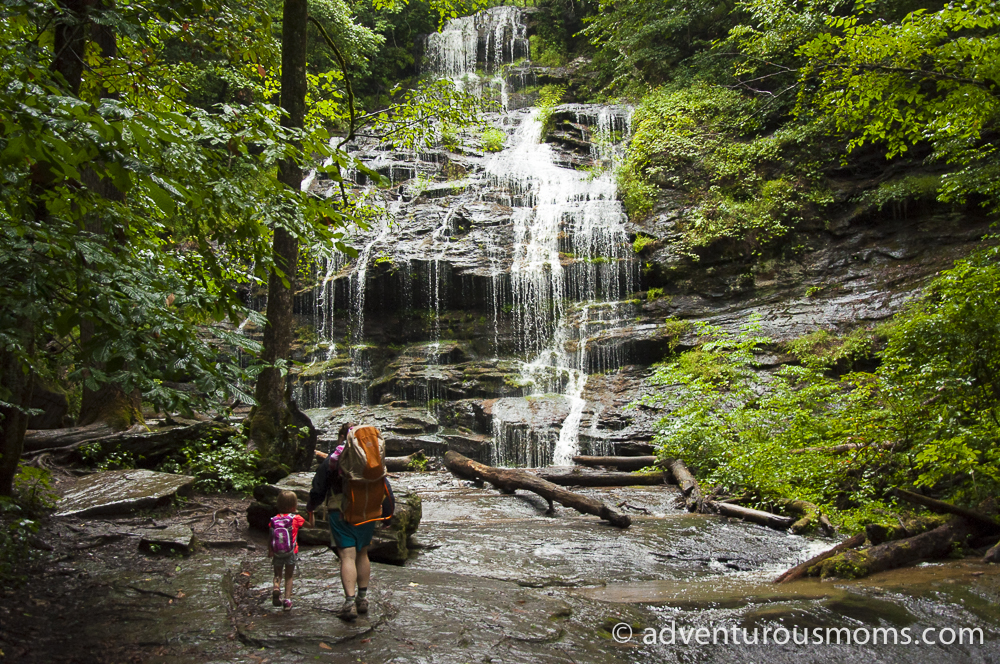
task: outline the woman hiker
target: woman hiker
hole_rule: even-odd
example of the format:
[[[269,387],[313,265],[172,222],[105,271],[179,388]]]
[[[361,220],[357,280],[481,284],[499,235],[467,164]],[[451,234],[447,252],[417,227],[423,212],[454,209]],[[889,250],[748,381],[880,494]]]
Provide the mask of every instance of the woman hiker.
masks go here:
[[[344,423],[338,433],[337,446],[333,453],[321,461],[313,481],[306,508],[311,520],[315,509],[324,503],[328,511],[331,532],[340,560],[340,573],[345,596],[345,601],[338,613],[338,617],[351,622],[360,614],[367,614],[369,606],[367,595],[371,571],[368,549],[373,537],[376,519],[354,526],[345,520],[344,513],[347,508],[344,489],[345,480],[341,472],[340,463],[349,436],[355,427],[350,423]],[[360,429],[374,429],[380,464],[384,475],[384,443],[376,427],[359,427]]]

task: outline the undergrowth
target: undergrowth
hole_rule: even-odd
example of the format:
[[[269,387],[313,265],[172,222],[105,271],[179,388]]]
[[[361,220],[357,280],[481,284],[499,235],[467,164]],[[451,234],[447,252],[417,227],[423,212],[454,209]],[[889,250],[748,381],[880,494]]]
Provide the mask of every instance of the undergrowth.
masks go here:
[[[897,509],[889,492],[895,487],[908,488],[963,505],[975,505],[1000,490],[1000,449],[994,444],[1000,434],[1000,269],[995,248],[958,263],[933,281],[925,295],[878,332],[886,342],[880,351],[875,332],[861,329],[841,338],[826,331],[810,334],[785,347],[800,361],[769,373],[760,366],[760,355],[777,345],[760,331],[760,319],[753,319],[736,334],[702,323],[696,329],[701,345],[658,366],[651,381],[655,389],[637,403],[669,410],[658,426],[655,441],[660,457],[681,457],[702,481],[766,507],[781,498],[810,500],[820,506],[848,531],[885,519]],[[833,366],[862,359],[878,360],[878,369],[836,375]],[[853,442],[858,448],[836,455],[822,449]]]

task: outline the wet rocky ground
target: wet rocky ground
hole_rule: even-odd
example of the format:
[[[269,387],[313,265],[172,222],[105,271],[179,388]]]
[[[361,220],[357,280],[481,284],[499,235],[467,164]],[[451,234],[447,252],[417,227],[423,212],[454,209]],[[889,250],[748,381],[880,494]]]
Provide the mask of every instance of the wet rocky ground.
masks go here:
[[[40,538],[53,548],[23,586],[5,589],[0,600],[0,646],[3,661],[20,662],[637,662],[992,662],[1000,660],[1000,568],[964,559],[886,573],[862,581],[822,583],[809,580],[776,587],[769,581],[785,568],[831,545],[830,541],[799,537],[713,516],[691,515],[676,507],[672,487],[587,490],[631,513],[634,525],[624,532],[561,507],[549,515],[545,502],[530,494],[506,496],[438,472],[399,475],[394,482],[422,496],[423,518],[411,558],[402,566],[374,564],[371,614],[350,625],[333,614],[342,601],[336,559],[327,547],[303,547],[293,610],[287,614],[270,606],[270,574],[264,537],[248,529],[244,511],[250,500],[235,496],[196,496],[120,519],[108,516],[51,518]],[[192,553],[140,550],[138,533],[179,525],[191,526],[196,544]],[[777,644],[793,629],[834,629],[852,644]],[[893,630],[908,645],[854,644],[874,629]],[[981,630],[984,645],[958,644],[961,629]],[[730,643],[715,643],[690,629],[725,630]],[[756,627],[758,645],[744,645],[744,629],[751,640]],[[731,643],[735,627],[740,644]]]

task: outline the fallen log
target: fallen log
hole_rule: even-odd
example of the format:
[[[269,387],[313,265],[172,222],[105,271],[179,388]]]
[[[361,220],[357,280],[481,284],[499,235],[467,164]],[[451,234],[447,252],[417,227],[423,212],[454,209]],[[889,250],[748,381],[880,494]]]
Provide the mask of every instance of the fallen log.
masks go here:
[[[774,583],[778,584],[792,581],[807,575],[809,568],[830,558],[845,550],[857,548],[865,542],[866,538],[865,533],[859,533],[830,549],[796,566],[791,568],[775,579]]]
[[[387,472],[405,472],[417,470],[413,465],[415,461],[418,464],[427,460],[422,449],[409,455],[401,457],[385,457],[384,461]],[[315,454],[320,460],[325,459],[330,455],[319,450],[315,450]]]
[[[878,572],[905,566],[922,559],[945,558],[951,551],[956,542],[963,542],[974,530],[974,526],[964,519],[958,518],[927,532],[908,538],[888,542],[859,551],[850,550],[839,553],[810,568],[809,574],[828,578],[835,577],[848,579],[859,578]]]
[[[704,511],[704,499],[699,484],[682,460],[677,459],[673,459],[668,461],[667,465],[676,484],[680,486],[688,511],[700,513]]]
[[[713,501],[707,501],[704,505],[720,515],[739,519],[778,530],[788,530],[796,520],[794,518],[777,515],[767,512],[729,503],[724,503]]]
[[[554,472],[540,471],[535,474],[540,478],[557,485],[568,486],[603,487],[630,486],[650,486],[666,484],[670,482],[670,474],[666,472],[640,473],[614,472],[597,472],[593,473],[573,472]]]
[[[474,480],[485,480],[504,493],[513,493],[518,489],[532,491],[548,501],[551,506],[554,501],[583,513],[597,516],[620,528],[628,528],[631,523],[630,517],[615,510],[598,500],[569,491],[524,471],[514,469],[494,468],[474,461],[454,451],[448,451],[444,457],[445,466],[455,475]]]
[[[96,423],[86,426],[44,430],[30,430],[25,433],[23,451],[26,453],[65,447],[78,443],[114,435],[117,432],[105,423]]]
[[[801,534],[809,531],[815,527],[820,528],[828,537],[834,533],[832,525],[822,513],[818,506],[808,501],[783,499],[775,502],[787,512],[800,517],[789,527],[790,531],[796,534]]]
[[[63,446],[26,451],[23,456],[29,457],[46,454],[63,463],[71,461],[81,462],[84,458],[80,448],[87,446],[99,446],[103,453],[114,451],[128,452],[134,458],[139,467],[151,468],[170,455],[178,451],[191,441],[211,437],[217,441],[235,434],[236,430],[227,424],[213,421],[206,421],[189,425],[139,431],[130,430],[103,436],[78,438],[75,442]]]
[[[632,471],[654,466],[657,460],[655,456],[637,456],[633,457],[621,456],[574,456],[573,461],[575,464],[589,466],[612,467],[622,471]]]
[[[1000,542],[997,542],[997,544],[987,551],[983,558],[983,563],[1000,563]]]
[[[906,501],[927,507],[933,511],[948,513],[962,517],[990,529],[994,532],[1000,531],[1000,523],[991,517],[982,513],[908,491],[901,489],[894,489],[893,494]]]

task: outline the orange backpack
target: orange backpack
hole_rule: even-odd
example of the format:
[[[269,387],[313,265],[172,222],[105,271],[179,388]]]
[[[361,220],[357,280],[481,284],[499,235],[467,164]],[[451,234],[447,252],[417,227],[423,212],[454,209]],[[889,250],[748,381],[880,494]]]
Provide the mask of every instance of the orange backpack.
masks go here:
[[[339,463],[344,482],[344,500],[342,506],[342,512],[345,522],[352,525],[359,525],[370,522],[383,520],[382,511],[382,503],[386,496],[385,479],[387,474],[384,463],[384,442],[378,429],[373,426],[363,426],[352,429],[349,433]]]

